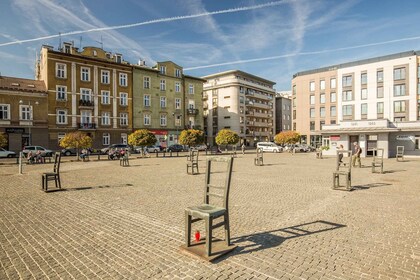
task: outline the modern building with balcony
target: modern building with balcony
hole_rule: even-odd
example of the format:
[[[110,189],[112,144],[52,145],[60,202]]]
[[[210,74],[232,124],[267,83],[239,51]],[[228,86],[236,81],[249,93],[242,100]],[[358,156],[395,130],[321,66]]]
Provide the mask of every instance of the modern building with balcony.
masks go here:
[[[5,133],[8,139],[8,145],[7,149],[14,151],[17,153],[22,150],[23,146],[30,145],[48,146],[48,139],[44,136],[48,134],[48,128],[47,121],[48,117],[47,110],[47,92],[43,81],[34,80],[11,77],[0,76],[0,132]]]
[[[195,77],[184,75],[182,67],[170,61],[159,62],[153,67],[148,67],[142,62],[137,65],[133,65],[133,129],[147,129],[153,132],[158,140],[158,144],[165,147],[178,142],[180,132],[185,129],[194,129],[203,130],[203,84],[205,80]]]
[[[275,83],[260,77],[238,70],[232,70],[202,77],[208,81],[204,85],[203,104],[206,127],[207,143],[211,145],[215,145],[215,137],[219,130],[227,128],[236,132],[240,137],[242,142],[249,146],[253,146],[260,141],[270,141],[273,139],[275,130],[274,116],[275,108],[275,91],[273,87]]]
[[[384,148],[384,157],[395,157],[397,146],[404,146],[405,154],[409,156],[420,156],[420,65],[419,52],[409,51],[395,54],[341,64],[323,68],[300,72],[294,75],[292,82],[293,110],[293,129],[304,135],[303,140],[315,146],[322,145],[331,147],[325,154],[335,154],[336,148],[341,144],[347,149],[352,149],[352,142],[359,142],[363,151],[361,156],[371,156],[374,148]]]
[[[45,82],[48,95],[48,135],[49,142],[47,146],[52,149],[59,149],[58,143],[67,132],[83,131],[93,138],[93,148],[101,148],[113,143],[127,143],[128,134],[132,132],[132,67],[130,63],[124,61],[121,54],[114,54],[95,47],[85,47],[81,51],[70,43],[64,43],[57,51],[51,46],[42,46],[36,69],[36,78]]]

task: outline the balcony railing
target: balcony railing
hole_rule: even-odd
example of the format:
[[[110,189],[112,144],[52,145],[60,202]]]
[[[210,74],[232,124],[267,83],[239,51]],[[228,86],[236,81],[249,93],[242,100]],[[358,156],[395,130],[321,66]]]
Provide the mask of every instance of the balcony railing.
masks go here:
[[[96,123],[78,123],[79,130],[80,129],[96,129]]]
[[[197,115],[198,113],[198,109],[191,109],[191,108],[187,110],[187,114],[190,115]]]
[[[79,106],[93,107],[94,105],[94,101],[86,100],[81,100],[83,99],[79,100]]]

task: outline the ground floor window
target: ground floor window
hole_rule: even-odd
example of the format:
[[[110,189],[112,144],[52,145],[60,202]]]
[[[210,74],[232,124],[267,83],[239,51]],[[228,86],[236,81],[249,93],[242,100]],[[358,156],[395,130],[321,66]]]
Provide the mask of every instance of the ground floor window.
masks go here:
[[[104,145],[110,145],[110,134],[108,133],[103,133],[103,138],[102,136],[103,142],[102,140],[103,144]]]
[[[420,150],[420,135],[416,135],[415,138],[415,148],[416,150]]]
[[[127,134],[126,133],[122,133],[121,136],[121,143],[126,144],[127,144]]]

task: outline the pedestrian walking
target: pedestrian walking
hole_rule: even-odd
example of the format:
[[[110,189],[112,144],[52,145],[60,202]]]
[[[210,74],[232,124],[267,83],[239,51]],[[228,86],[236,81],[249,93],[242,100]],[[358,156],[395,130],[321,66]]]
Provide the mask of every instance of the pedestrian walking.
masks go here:
[[[362,151],[362,150],[357,142],[353,142],[354,148],[352,152],[352,166],[355,167],[356,163],[357,162],[359,169],[361,166],[361,162],[360,155]]]
[[[244,156],[245,152],[245,144],[243,143],[241,147],[242,153]]]
[[[343,145],[341,143],[338,148],[337,148],[339,152],[338,151],[339,165],[343,164],[343,160],[342,162],[343,156],[343,152],[342,152],[344,149]],[[346,165],[344,162],[344,166]]]

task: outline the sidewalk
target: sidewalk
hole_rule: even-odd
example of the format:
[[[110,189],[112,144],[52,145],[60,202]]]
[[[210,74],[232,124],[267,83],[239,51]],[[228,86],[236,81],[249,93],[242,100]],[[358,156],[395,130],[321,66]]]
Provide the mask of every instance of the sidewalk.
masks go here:
[[[130,160],[130,167],[119,167],[119,161],[66,162],[62,164],[62,184],[66,191],[47,193],[41,191],[41,173],[52,169],[52,164],[44,164],[24,166],[24,175],[18,175],[18,165],[0,165],[0,279],[43,279],[47,278],[96,279],[344,279],[420,279],[420,214],[419,175],[420,160],[408,159],[404,162],[396,162],[394,158],[384,160],[385,174],[371,174],[370,167],[354,169],[352,185],[358,187],[352,192],[335,191],[331,189],[335,158],[316,160],[314,154],[264,154],[264,166],[256,167],[253,163],[255,154],[239,154],[235,159],[230,200],[230,213],[232,240],[238,247],[235,251],[214,263],[208,263],[185,253],[178,248],[184,241],[184,207],[202,203],[204,178],[204,157],[199,161],[200,175],[186,175],[186,158],[151,158]],[[362,165],[371,166],[368,159],[362,159]]]

